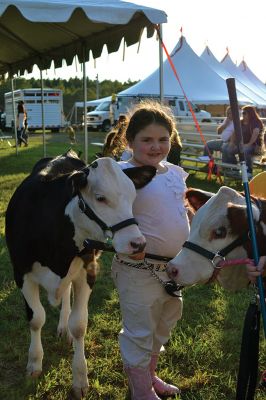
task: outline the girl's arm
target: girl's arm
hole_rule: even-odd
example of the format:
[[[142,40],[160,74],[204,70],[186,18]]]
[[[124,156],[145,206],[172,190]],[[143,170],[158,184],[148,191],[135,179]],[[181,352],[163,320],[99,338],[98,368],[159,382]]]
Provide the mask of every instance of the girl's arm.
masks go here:
[[[227,117],[223,122],[217,129],[217,133],[220,135],[228,125],[229,125],[230,121]]]
[[[254,128],[252,132],[251,138],[250,139],[248,143],[246,144],[250,146],[251,145],[255,143],[258,137],[260,132],[259,128]]]

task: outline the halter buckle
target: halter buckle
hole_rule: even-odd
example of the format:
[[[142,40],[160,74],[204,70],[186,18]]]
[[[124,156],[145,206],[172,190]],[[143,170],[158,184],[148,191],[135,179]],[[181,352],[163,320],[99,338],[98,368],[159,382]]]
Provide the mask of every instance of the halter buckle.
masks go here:
[[[225,261],[225,257],[223,256],[218,252],[216,253],[215,253],[214,257],[210,260],[212,264],[215,269],[221,269],[222,267],[223,266],[219,266],[220,261]],[[218,258],[220,260],[217,263],[215,262]]]
[[[112,247],[113,243],[113,232],[109,229],[108,229],[104,231],[104,235],[105,239],[104,243],[105,243],[107,247]]]

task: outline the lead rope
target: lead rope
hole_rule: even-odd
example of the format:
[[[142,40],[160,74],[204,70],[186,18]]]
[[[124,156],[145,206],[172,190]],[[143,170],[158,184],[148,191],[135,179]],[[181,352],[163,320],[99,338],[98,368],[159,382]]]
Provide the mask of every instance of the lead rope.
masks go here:
[[[254,284],[254,297],[251,301],[247,310],[244,323],[241,346],[239,366],[236,394],[236,400],[253,400],[255,395],[258,373],[259,345],[260,319],[260,311],[258,305],[258,292],[256,287]]]

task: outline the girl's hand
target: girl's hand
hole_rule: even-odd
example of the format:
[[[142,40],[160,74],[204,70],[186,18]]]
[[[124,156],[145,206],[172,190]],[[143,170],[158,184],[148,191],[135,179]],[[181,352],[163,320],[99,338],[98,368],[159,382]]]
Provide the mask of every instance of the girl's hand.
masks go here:
[[[264,271],[264,267],[266,266],[266,256],[262,256],[261,258],[260,256],[259,262],[257,266],[249,265],[247,265],[247,271],[248,277],[251,283],[255,283],[257,277],[262,275]]]

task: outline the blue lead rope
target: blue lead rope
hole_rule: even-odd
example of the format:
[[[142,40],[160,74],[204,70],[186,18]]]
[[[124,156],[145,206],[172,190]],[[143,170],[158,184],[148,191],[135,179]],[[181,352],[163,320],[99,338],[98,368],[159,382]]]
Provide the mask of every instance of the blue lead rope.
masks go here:
[[[247,171],[244,150],[242,133],[239,115],[239,108],[237,98],[234,78],[228,78],[226,80],[230,102],[233,120],[237,143],[238,151],[242,174],[242,180],[247,208],[247,212],[249,228],[251,237],[252,248],[255,265],[258,265],[259,259],[259,255],[256,237],[256,234],[253,216],[249,189]],[[266,337],[266,310],[265,297],[262,277],[260,275],[257,279],[257,283],[260,301],[260,305],[265,337]]]

